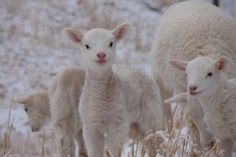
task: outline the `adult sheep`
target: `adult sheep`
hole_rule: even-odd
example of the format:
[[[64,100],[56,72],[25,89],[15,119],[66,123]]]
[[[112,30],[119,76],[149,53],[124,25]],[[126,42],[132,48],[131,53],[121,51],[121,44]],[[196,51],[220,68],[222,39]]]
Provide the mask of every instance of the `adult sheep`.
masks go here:
[[[230,16],[226,14],[218,8],[206,2],[200,1],[188,1],[173,5],[166,11],[160,20],[156,30],[155,37],[152,48],[153,61],[152,68],[156,82],[160,85],[161,101],[165,107],[165,114],[170,116],[170,110],[167,103],[165,105],[164,100],[168,98],[173,94],[177,94],[186,91],[187,86],[186,75],[183,75],[183,72],[175,70],[169,66],[167,60],[173,58],[184,60],[191,60],[199,56],[207,56],[213,59],[215,59],[223,55],[231,59],[231,62],[228,69],[225,73],[229,79],[236,77],[236,70],[231,69],[235,69],[236,55],[236,21]],[[202,119],[204,114],[204,113],[198,102],[194,106],[188,105],[184,106],[184,111],[192,118],[200,133],[201,139],[211,140],[209,138],[210,133],[205,129],[206,127]]]

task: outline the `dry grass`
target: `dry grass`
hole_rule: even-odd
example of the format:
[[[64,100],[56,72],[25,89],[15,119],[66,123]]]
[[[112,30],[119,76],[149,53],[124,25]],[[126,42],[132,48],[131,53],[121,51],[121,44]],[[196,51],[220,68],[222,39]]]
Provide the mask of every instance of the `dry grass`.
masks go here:
[[[195,129],[193,124],[189,125],[189,129],[188,133],[183,134],[183,130],[186,129],[186,125],[188,120],[188,117],[182,113],[180,115],[176,113],[177,106],[173,112],[173,116],[171,121],[166,125],[166,129],[163,131],[153,132],[149,132],[142,141],[131,140],[130,147],[130,152],[128,153],[128,157],[144,157],[146,154],[153,154],[148,156],[154,157],[155,151],[162,156],[167,157],[173,157],[177,156],[184,157],[221,157],[221,152],[217,144],[212,143],[210,146],[205,148],[200,151],[194,144],[192,139],[194,139],[191,135],[191,127],[194,131]],[[13,105],[13,101],[11,100],[9,108],[8,121],[6,130],[0,134],[0,156],[6,157],[11,156],[17,155],[24,156],[26,155],[43,157],[54,156],[55,152],[52,135],[45,132],[40,134],[37,138],[33,138],[29,133],[26,137],[13,131],[12,116],[11,114]],[[122,152],[121,147],[118,147],[116,157],[121,157]],[[111,153],[106,147],[106,157],[112,157]],[[154,146],[153,147],[152,153],[148,150],[148,145]],[[138,139],[136,137],[132,139]]]
[[[219,149],[218,143],[214,144],[213,142],[209,147],[206,147],[200,151],[199,151],[194,143],[193,139],[196,134],[191,135],[192,130],[196,131],[195,126],[190,122],[189,128],[190,128],[187,134],[182,133],[183,129],[186,129],[186,125],[189,118],[182,113],[180,115],[176,114],[176,107],[173,112],[173,116],[171,121],[166,125],[166,129],[163,131],[159,131],[154,133],[150,132],[145,137],[141,142],[134,140],[130,143],[130,152],[128,153],[128,157],[144,157],[148,152],[148,143],[152,144],[157,152],[162,156],[167,157],[173,157],[177,156],[184,157],[221,157],[221,152]],[[13,101],[11,101],[9,106],[8,121],[7,126],[5,131],[0,131],[0,156],[6,157],[11,156],[17,155],[24,156],[26,155],[44,157],[53,156],[55,148],[54,147],[52,135],[45,132],[40,134],[36,139],[29,134],[25,137],[21,134],[14,132],[14,127],[12,123],[12,113]],[[118,147],[116,157],[121,157],[121,147]],[[110,157],[112,156],[110,151],[106,148],[106,156]]]

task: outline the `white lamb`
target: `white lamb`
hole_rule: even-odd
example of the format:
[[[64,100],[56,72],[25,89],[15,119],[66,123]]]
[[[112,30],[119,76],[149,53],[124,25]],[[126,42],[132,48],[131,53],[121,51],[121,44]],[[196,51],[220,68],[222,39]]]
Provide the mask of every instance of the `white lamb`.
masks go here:
[[[228,68],[226,68],[229,64],[230,60],[226,57],[221,57],[216,60],[214,60],[208,57],[199,57],[188,62],[179,60],[173,60],[169,61],[176,64],[170,64],[178,69],[186,72],[187,76],[187,81],[188,93],[183,93],[172,98],[167,101],[188,101],[191,99],[197,98],[200,102],[205,114],[203,119],[206,121],[207,125],[210,130],[215,136],[221,140],[222,147],[224,150],[224,157],[231,157],[233,145],[236,140],[236,79],[226,79],[223,73]]]
[[[72,68],[68,68],[60,73],[58,73],[53,81],[49,90],[50,109],[51,113],[51,121],[55,132],[56,144],[57,151],[59,156],[76,156],[75,150],[75,146],[74,139],[78,142],[79,148],[80,156],[86,156],[86,148],[83,141],[82,134],[82,125],[80,117],[78,110],[78,106],[85,78],[85,71],[76,67]]]
[[[186,78],[181,71],[176,71],[168,65],[167,60],[173,58],[186,60],[190,60],[200,56],[208,56],[215,59],[223,55],[227,56],[232,59],[229,69],[225,72],[229,78],[236,78],[236,72],[235,67],[236,57],[236,23],[234,19],[226,14],[218,8],[206,2],[200,1],[188,1],[176,4],[169,7],[160,20],[155,35],[155,37],[152,48],[153,61],[152,68],[155,79],[157,83],[160,87],[161,101],[165,107],[165,115],[171,115],[169,105],[164,103],[164,99],[170,98],[172,94],[177,94],[186,91]],[[203,144],[204,143],[211,139],[202,118],[204,114],[198,102],[194,106],[186,105],[183,107],[184,111],[188,113],[196,125],[200,133]]]
[[[86,78],[79,106],[79,110],[83,124],[83,135],[88,152],[89,157],[100,157],[104,155],[104,147],[106,144],[114,155],[118,146],[123,144],[127,139],[130,126],[137,130],[145,132],[149,129],[160,129],[162,126],[162,109],[158,101],[157,87],[153,81],[143,73],[128,67],[120,67],[117,71],[113,71],[112,68],[116,58],[116,49],[115,51],[116,42],[123,38],[126,33],[128,28],[128,24],[121,24],[112,30],[98,29],[93,29],[83,34],[77,30],[71,29],[69,28],[65,30],[69,36],[71,40],[80,45],[82,58],[86,68]]]
[[[36,92],[24,98],[20,98],[15,100],[16,103],[20,103],[24,104],[24,107],[27,114],[32,131],[40,131],[41,127],[45,125],[48,120],[52,123],[55,133],[57,156],[75,156],[75,147],[74,138],[78,143],[79,147],[79,151],[80,157],[87,156],[87,153],[82,136],[82,125],[77,110],[81,92],[84,82],[85,75],[85,71],[81,69],[75,67],[65,68],[65,69],[57,74],[53,81],[48,94],[48,91],[42,91]]]

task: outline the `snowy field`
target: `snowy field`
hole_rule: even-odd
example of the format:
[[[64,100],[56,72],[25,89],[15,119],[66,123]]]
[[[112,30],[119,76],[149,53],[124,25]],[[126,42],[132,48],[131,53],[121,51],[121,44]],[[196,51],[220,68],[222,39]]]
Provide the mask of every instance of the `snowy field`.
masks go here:
[[[54,156],[55,149],[53,143],[52,133],[49,126],[38,133],[32,133],[30,129],[26,115],[21,105],[11,103],[12,99],[24,96],[36,90],[46,89],[50,83],[53,76],[60,70],[69,65],[77,65],[81,67],[78,46],[69,41],[62,29],[66,27],[75,27],[84,31],[95,27],[112,28],[122,22],[129,22],[131,27],[128,34],[124,41],[117,45],[117,50],[119,59],[118,63],[123,62],[128,63],[149,73],[150,73],[150,60],[149,53],[154,35],[155,27],[161,15],[167,6],[162,7],[160,11],[152,10],[146,5],[143,0],[54,0],[43,0],[39,1],[33,0],[1,0],[0,3],[0,157],[3,153],[9,152],[8,156],[36,157],[47,156]],[[173,135],[170,139],[176,142],[176,146],[166,144],[166,149],[174,152],[169,156],[180,156],[185,152],[189,155],[187,152],[193,152],[194,147],[191,141],[187,135],[189,131],[183,124],[185,115],[179,119],[173,119],[174,128],[172,132],[169,130],[158,133],[161,136],[167,137]],[[132,156],[132,147],[137,147],[132,141],[126,145],[123,156]],[[225,3],[223,8],[231,8],[229,12],[235,13],[234,9]],[[179,151],[174,150],[177,145],[181,147]],[[142,144],[137,145],[141,150]],[[12,104],[12,110],[9,109]],[[183,144],[184,140],[187,144]],[[175,132],[178,135],[174,136]]]

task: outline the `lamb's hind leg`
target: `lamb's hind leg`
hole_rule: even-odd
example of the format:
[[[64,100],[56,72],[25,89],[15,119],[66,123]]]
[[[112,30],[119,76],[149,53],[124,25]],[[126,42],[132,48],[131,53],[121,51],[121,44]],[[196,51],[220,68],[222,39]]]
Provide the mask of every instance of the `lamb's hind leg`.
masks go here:
[[[75,157],[75,145],[73,137],[73,133],[69,131],[69,132],[65,130],[69,130],[64,128],[69,128],[66,124],[68,123],[61,123],[59,124],[54,126],[55,136],[56,143],[57,155],[61,157]]]
[[[87,155],[88,157],[86,148],[83,137],[83,132],[81,128],[76,135],[76,141],[78,142],[79,150],[79,157],[87,157]]]
[[[83,136],[87,150],[88,154],[89,157],[103,157],[104,155],[104,145],[105,139],[104,137],[95,126],[85,126],[84,124],[83,129]]]

